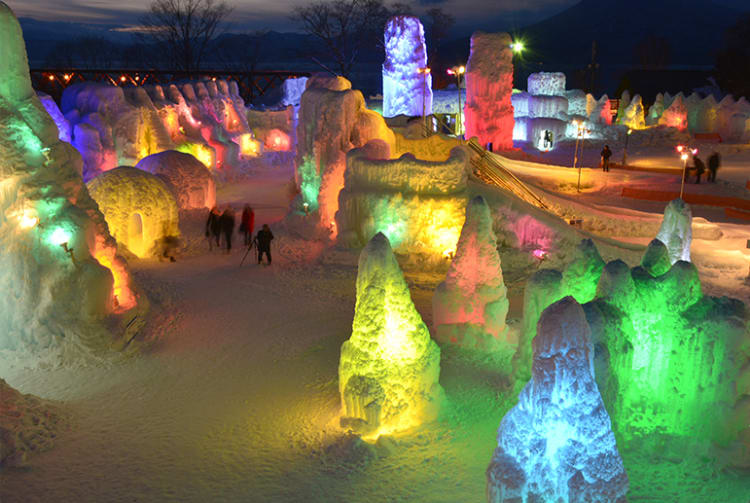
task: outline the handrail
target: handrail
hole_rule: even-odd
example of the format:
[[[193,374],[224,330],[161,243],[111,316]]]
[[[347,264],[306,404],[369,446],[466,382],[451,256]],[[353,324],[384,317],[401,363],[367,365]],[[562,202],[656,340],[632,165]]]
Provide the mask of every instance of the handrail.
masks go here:
[[[489,154],[478,142],[476,138],[471,138],[467,143],[472,150],[480,156],[472,158],[472,163],[478,171],[496,185],[513,193],[527,202],[543,209],[548,209],[547,205],[525,184],[517,177],[500,163],[497,159]]]

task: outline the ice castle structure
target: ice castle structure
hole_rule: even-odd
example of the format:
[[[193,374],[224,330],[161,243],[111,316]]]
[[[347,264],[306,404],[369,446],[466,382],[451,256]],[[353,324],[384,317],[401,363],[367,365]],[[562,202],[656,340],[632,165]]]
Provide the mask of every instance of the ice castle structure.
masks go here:
[[[399,115],[419,116],[432,114],[432,76],[427,70],[427,58],[423,26],[417,17],[410,16],[393,16],[386,25],[385,34],[385,61],[382,68],[383,82],[383,116],[392,117]]]

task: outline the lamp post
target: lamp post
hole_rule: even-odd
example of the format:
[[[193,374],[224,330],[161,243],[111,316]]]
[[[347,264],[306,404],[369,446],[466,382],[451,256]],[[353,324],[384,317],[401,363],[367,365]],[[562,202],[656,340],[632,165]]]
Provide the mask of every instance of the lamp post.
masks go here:
[[[426,130],[426,118],[425,120],[426,104],[425,100],[426,98],[426,79],[428,74],[430,74],[431,70],[429,67],[424,67],[422,68],[418,68],[418,73],[422,74],[423,78],[422,101],[422,114],[423,124]]]
[[[460,137],[462,129],[462,123],[461,116],[462,118],[461,99],[461,77],[465,72],[465,66],[461,65],[462,66],[453,67],[447,70],[448,75],[455,75],[457,80],[458,96],[458,109],[456,117],[455,130],[455,135]]]
[[[627,160],[627,151],[629,138],[633,131],[630,127],[627,132],[624,149],[623,154],[623,158],[622,162],[623,168],[626,164]]]

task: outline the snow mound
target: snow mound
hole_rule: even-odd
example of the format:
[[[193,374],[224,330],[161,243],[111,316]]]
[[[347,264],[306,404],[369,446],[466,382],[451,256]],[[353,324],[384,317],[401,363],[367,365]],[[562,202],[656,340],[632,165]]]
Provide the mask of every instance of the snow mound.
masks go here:
[[[62,430],[67,429],[67,422],[61,411],[55,406],[39,398],[29,394],[22,394],[7,384],[4,380],[0,378],[0,468],[12,466],[22,466],[27,464],[31,455],[51,449],[54,445],[55,440]]]
[[[169,186],[178,203],[179,208],[183,210],[190,209],[212,208],[216,203],[216,186],[210,171],[191,155],[175,151],[167,151],[151,155],[141,160],[135,167],[161,177]]]

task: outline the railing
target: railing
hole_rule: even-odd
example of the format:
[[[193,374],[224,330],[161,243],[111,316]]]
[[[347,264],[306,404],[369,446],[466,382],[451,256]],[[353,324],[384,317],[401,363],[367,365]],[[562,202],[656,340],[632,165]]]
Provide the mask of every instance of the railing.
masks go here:
[[[477,142],[476,138],[473,138],[466,143],[478,156],[472,157],[472,164],[482,177],[491,183],[511,192],[525,201],[533,205],[544,209],[548,208],[541,198],[538,196],[525,184],[499,162],[496,157],[490,154]]]
[[[242,98],[249,104],[252,100],[279,86],[288,78],[309,77],[310,72],[274,71],[252,71],[206,70],[191,73],[169,70],[121,69],[86,69],[64,68],[43,68],[41,69],[31,69],[30,74],[33,87],[52,96],[58,103],[65,88],[77,82],[101,82],[115,86],[165,85],[182,80],[223,79],[236,81]]]

